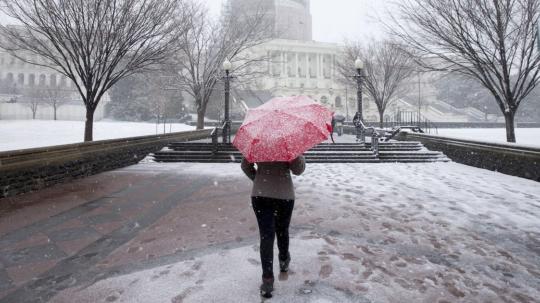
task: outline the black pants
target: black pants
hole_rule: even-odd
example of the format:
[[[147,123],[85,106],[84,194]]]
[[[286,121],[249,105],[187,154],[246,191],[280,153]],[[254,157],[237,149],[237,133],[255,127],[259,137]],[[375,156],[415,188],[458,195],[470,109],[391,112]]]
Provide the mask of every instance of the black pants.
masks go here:
[[[294,200],[285,200],[262,197],[252,197],[252,205],[258,222],[260,237],[260,254],[263,273],[263,278],[268,278],[273,277],[273,250],[274,240],[277,234],[277,240],[279,252],[279,259],[284,260],[287,258],[289,249],[289,227],[294,206]]]

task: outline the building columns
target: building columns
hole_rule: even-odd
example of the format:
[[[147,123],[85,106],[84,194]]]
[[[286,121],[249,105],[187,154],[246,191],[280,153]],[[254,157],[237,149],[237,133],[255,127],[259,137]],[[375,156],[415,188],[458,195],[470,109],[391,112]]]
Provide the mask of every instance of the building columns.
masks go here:
[[[295,77],[296,78],[300,77],[300,75],[298,71],[299,69],[299,61],[298,54],[299,53],[295,52],[295,69],[294,73]]]

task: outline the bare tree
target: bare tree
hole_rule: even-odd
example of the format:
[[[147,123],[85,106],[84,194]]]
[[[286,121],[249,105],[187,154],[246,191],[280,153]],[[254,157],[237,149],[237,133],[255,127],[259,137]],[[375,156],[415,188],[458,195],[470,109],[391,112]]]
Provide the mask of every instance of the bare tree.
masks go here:
[[[61,87],[55,86],[51,86],[49,87],[45,87],[41,89],[41,95],[43,102],[49,106],[53,108],[53,118],[56,122],[57,118],[57,112],[59,108],[65,104],[70,101],[70,97],[76,92]]]
[[[461,73],[479,81],[483,86],[489,90],[505,117],[508,142],[515,142],[514,117],[521,103],[540,81],[540,59],[536,47],[537,35],[536,31],[537,21],[540,15],[540,0],[404,0],[397,3],[400,13],[389,27],[393,33],[420,52],[425,57],[431,58],[424,64],[430,68]]]
[[[367,92],[374,101],[377,107],[379,114],[380,127],[383,128],[384,114],[388,106],[395,101],[397,97],[405,92],[407,88],[403,84],[412,74],[414,70],[414,60],[410,53],[403,50],[405,47],[389,40],[382,41],[374,41],[364,46],[359,43],[351,43],[345,46],[345,51],[339,63],[338,61],[338,70],[345,81],[356,81],[350,76],[357,72],[351,68],[352,63],[359,57],[364,63],[363,76],[363,84]]]
[[[28,87],[22,90],[22,95],[20,99],[20,104],[28,108],[32,111],[32,119],[34,119],[35,120],[38,109],[43,103],[44,101],[41,88],[36,87]]]
[[[181,50],[172,66],[177,70],[178,82],[181,88],[194,98],[197,111],[197,129],[204,129],[204,118],[208,104],[217,84],[221,79],[223,62],[228,59],[233,63],[235,75],[238,81],[255,77],[262,72],[258,65],[267,61],[266,54],[260,56],[249,52],[250,49],[264,42],[270,37],[271,33],[268,29],[272,25],[266,17],[267,11],[261,6],[255,5],[249,10],[233,9],[219,21],[211,19],[206,8],[202,5],[192,2],[190,6],[189,30],[182,35],[179,41]]]
[[[73,81],[86,107],[86,119],[84,141],[93,140],[93,119],[95,110],[103,96],[116,82],[125,77],[165,60],[173,50],[171,46],[178,36],[185,28],[177,16],[181,13],[180,0],[0,0],[0,1],[2,11],[19,22],[22,26],[0,26],[0,33],[5,36],[0,46],[12,55],[25,62],[50,68],[64,75]]]
[[[167,74],[165,68],[156,67],[156,69],[128,77],[117,83],[111,90],[110,95],[111,101],[108,105],[108,114],[116,119],[134,121],[146,121],[154,117],[162,117],[164,113],[162,110],[156,110],[162,99],[163,95],[167,97],[170,112],[164,112],[174,119],[181,114],[183,100],[183,96],[177,86],[175,75]],[[171,85],[165,85],[165,79],[170,79]]]
[[[180,89],[178,89],[175,75],[167,74],[165,69],[162,69],[161,73],[145,74],[145,77],[150,97],[149,101],[150,111],[157,117],[157,124],[160,124],[160,118],[164,125],[164,133],[167,121],[174,118],[178,118],[182,108],[183,102],[183,97]]]

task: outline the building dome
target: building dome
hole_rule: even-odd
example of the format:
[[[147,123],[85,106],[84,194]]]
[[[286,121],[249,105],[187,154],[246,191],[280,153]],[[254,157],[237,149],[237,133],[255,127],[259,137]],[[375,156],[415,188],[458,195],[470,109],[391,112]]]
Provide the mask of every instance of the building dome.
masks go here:
[[[276,34],[278,38],[309,41],[312,40],[312,17],[310,11],[310,0],[275,0],[276,13],[275,20],[275,24]]]
[[[310,0],[228,0],[228,8],[234,7],[243,11],[248,11],[255,7],[264,9],[268,17],[272,18],[273,28],[273,38],[278,38],[282,39],[308,41],[312,41],[312,17],[310,11]]]

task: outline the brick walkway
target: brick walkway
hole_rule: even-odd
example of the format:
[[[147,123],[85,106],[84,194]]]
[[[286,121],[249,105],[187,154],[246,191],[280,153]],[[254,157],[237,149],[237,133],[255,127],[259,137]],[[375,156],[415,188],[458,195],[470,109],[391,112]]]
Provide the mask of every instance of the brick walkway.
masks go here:
[[[540,302],[540,223],[529,223],[540,214],[540,191],[538,183],[450,163],[437,165],[374,165],[312,166],[307,176],[297,179],[299,197],[291,230],[293,259],[291,276],[277,291],[275,302],[399,302],[474,302]],[[107,173],[0,202],[0,302],[203,302],[252,302],[258,299],[257,291],[259,275],[257,248],[258,234],[255,219],[249,204],[250,185],[235,164],[157,164],[147,163]],[[231,284],[240,285],[237,296],[218,299],[207,289],[212,284],[226,293]],[[399,180],[391,180],[386,173],[388,169],[398,170],[397,175],[411,173]],[[370,186],[395,182],[387,191],[371,191]],[[481,186],[484,181],[502,192],[496,194]],[[351,180],[346,169],[358,172],[357,180]],[[426,191],[416,187],[419,183],[427,185]],[[135,284],[141,279],[149,279],[142,285]],[[477,200],[489,203],[475,206]],[[444,174],[449,166],[451,175]],[[424,178],[415,181],[411,176]],[[150,287],[140,294],[141,288]]]
[[[10,204],[27,205],[19,209],[11,209],[0,218],[0,296],[9,302],[35,302],[36,297],[45,302],[58,291],[75,283],[83,283],[109,275],[109,270],[124,264],[137,264],[185,250],[204,247],[218,240],[227,242],[245,236],[253,238],[257,233],[248,208],[239,206],[247,204],[249,195],[247,185],[232,195],[227,188],[232,185],[225,182],[215,186],[212,179],[203,177],[192,177],[166,173],[139,171],[135,168],[127,171],[119,171],[97,175],[81,181],[59,186],[36,193],[9,199]],[[239,220],[250,221],[251,229],[244,230],[241,225],[221,228],[219,233],[214,233],[215,225],[194,233],[187,233],[197,221],[213,217],[214,203],[228,204],[223,208]],[[230,211],[236,208],[245,208],[242,212]]]

